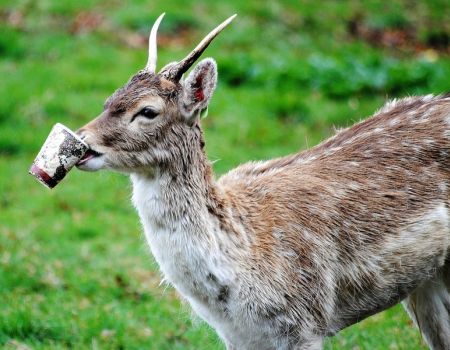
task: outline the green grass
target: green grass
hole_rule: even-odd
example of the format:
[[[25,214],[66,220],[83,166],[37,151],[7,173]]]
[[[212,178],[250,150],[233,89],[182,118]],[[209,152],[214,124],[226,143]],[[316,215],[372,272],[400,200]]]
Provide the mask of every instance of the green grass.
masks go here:
[[[208,49],[207,54],[218,60],[220,81],[204,123],[208,153],[218,175],[247,160],[271,158],[309,147],[333,133],[334,128],[348,125],[373,113],[388,98],[414,94],[437,93],[449,91],[450,61],[447,49],[435,44],[435,38],[449,33],[449,1],[331,1],[324,3],[309,1],[262,2],[258,1],[199,1],[186,3],[172,0],[157,3],[153,1],[39,0],[4,0],[0,5],[0,238],[0,349],[224,349],[214,332],[204,324],[192,318],[188,307],[180,302],[172,288],[159,286],[160,276],[143,238],[138,218],[130,204],[130,185],[128,179],[118,174],[71,172],[61,185],[49,192],[27,174],[28,167],[53,124],[59,121],[75,129],[100,113],[104,99],[146,63],[145,37],[155,18],[163,11],[168,12],[160,30],[160,65],[182,58],[212,26],[237,11],[239,17]],[[398,305],[345,330],[326,342],[326,349],[425,349],[422,339]],[[392,47],[349,32],[349,23],[356,18],[370,31],[413,31],[413,37]]]

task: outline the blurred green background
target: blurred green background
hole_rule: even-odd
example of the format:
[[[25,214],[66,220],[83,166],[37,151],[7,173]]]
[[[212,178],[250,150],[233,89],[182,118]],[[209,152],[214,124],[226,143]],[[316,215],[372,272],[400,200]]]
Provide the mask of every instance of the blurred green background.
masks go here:
[[[450,4],[449,0],[341,1],[187,1],[51,0],[0,0],[0,347],[6,349],[224,349],[213,331],[191,316],[188,306],[181,304],[172,288],[159,285],[160,275],[145,243],[138,219],[130,203],[130,182],[125,176],[111,173],[84,173],[74,170],[62,184],[51,192],[27,175],[28,168],[53,124],[60,121],[75,130],[101,112],[104,100],[147,62],[147,35],[153,22],[161,12],[167,12],[159,34],[159,66],[181,58],[213,27],[233,13],[238,13],[236,20],[212,44],[205,55],[216,58],[219,68],[219,84],[204,123],[208,153],[218,175],[247,160],[270,158],[310,147],[333,133],[334,129],[349,125],[373,113],[386,99],[414,94],[440,93],[450,90],[449,28]],[[425,349],[422,338],[398,306],[347,329],[326,343],[325,349]]]

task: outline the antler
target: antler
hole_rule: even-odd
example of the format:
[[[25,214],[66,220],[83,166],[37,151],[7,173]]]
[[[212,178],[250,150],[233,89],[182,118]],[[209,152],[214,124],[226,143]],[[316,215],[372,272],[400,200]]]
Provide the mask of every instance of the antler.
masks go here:
[[[162,13],[157,19],[152,28],[151,31],[149,38],[149,52],[147,66],[146,64],[145,70],[146,70],[152,73],[155,73],[156,69],[157,55],[157,32],[159,25],[165,14],[166,13]]]
[[[218,26],[207,35],[194,49],[191,53],[187,55],[184,59],[177,63],[166,66],[160,73],[162,75],[169,80],[176,82],[180,80],[182,76],[193,64],[197,60],[212,41],[216,36],[238,15],[234,14]]]

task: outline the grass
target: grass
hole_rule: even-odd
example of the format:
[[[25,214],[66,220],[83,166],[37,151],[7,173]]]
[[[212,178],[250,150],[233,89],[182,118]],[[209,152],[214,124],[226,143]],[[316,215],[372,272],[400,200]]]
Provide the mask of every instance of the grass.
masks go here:
[[[220,82],[204,123],[209,157],[215,161],[215,169],[218,175],[247,160],[271,158],[309,147],[333,133],[334,128],[349,125],[374,112],[387,98],[448,91],[450,77],[448,2],[444,0],[420,1],[328,1],[326,5],[311,1],[260,2],[255,0],[219,2],[197,1],[188,3],[170,0],[158,3],[142,0],[130,2],[85,0],[76,1],[62,0],[3,0],[0,8],[0,133],[0,348],[9,349],[224,349],[213,330],[192,318],[188,307],[180,303],[173,290],[159,285],[160,276],[145,244],[137,216],[129,201],[130,187],[128,179],[118,174],[104,173],[87,174],[73,171],[61,185],[50,193],[27,174],[28,167],[52,125],[61,122],[75,129],[98,114],[105,98],[146,63],[146,36],[152,22],[162,11],[168,12],[160,30],[160,65],[181,58],[213,26],[236,11],[239,17],[208,49],[207,55],[215,57],[219,64]],[[327,342],[325,349],[425,349],[423,341],[400,307],[396,306],[345,330]]]

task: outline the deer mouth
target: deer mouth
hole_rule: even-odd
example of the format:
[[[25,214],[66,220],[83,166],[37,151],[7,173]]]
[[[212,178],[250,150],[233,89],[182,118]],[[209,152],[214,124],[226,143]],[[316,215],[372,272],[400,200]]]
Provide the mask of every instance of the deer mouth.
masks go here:
[[[80,159],[76,165],[78,166],[82,165],[92,159],[102,156],[102,154],[92,149],[88,149],[83,157]]]

